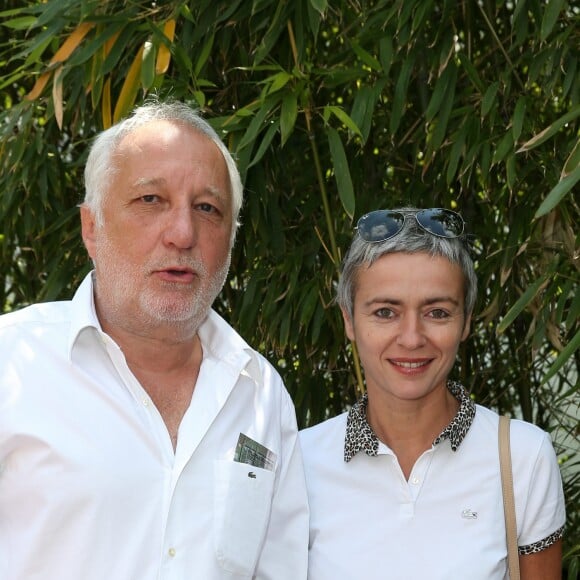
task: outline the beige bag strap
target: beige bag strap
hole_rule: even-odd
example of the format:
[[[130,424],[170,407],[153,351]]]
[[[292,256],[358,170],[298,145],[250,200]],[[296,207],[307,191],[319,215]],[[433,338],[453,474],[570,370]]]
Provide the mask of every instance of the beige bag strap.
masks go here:
[[[517,532],[513,486],[513,480],[511,460],[510,441],[510,419],[506,416],[500,416],[499,421],[499,445],[500,465],[504,511],[508,552],[508,562],[509,576],[510,580],[520,580],[519,557],[517,542]]]

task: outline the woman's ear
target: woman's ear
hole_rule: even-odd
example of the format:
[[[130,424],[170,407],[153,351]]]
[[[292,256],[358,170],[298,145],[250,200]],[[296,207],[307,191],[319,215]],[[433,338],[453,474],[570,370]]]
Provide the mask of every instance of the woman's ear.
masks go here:
[[[353,321],[350,315],[345,309],[341,307],[341,310],[345,326],[345,332],[347,336],[351,341],[355,342],[355,337]]]
[[[462,332],[461,341],[463,341],[467,339],[470,333],[471,317],[471,313],[470,313],[465,317],[464,327]]]

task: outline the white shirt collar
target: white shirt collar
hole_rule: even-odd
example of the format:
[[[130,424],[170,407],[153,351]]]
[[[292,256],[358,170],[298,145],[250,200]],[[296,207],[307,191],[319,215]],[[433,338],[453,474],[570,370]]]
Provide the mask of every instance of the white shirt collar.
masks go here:
[[[243,338],[218,314],[214,310],[210,310],[209,314],[198,330],[203,349],[204,358],[209,357],[214,358],[231,367],[233,372],[239,373],[241,369],[245,369],[243,373],[259,384],[263,378],[253,350]],[[72,300],[72,316],[67,346],[68,358],[72,361],[72,352],[80,334],[84,329],[94,328],[98,334],[103,332],[96,311],[94,299],[94,271],[91,271],[84,279],[78,288]]]

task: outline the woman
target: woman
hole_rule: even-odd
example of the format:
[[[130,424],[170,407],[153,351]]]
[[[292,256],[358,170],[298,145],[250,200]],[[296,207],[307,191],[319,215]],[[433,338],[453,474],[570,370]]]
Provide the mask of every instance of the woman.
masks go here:
[[[445,209],[376,210],[360,218],[354,239],[345,259],[337,293],[348,337],[356,343],[364,371],[367,393],[347,412],[301,433],[311,513],[309,569],[310,580],[371,580],[375,579],[484,580],[507,578],[507,552],[498,451],[498,414],[474,403],[462,385],[449,379],[460,342],[467,338],[476,297],[476,277],[465,238],[463,220],[459,214]],[[565,518],[562,484],[550,436],[531,424],[516,420],[511,422],[511,446],[521,579],[526,580],[560,579],[562,534]]]

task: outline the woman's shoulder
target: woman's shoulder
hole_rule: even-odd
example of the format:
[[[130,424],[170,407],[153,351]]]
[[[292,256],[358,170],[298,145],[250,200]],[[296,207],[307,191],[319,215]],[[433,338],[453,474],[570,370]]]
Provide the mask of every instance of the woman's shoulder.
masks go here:
[[[551,448],[551,440],[549,434],[538,426],[529,422],[516,418],[512,418],[510,422],[510,446],[513,454],[521,454],[526,455],[533,454],[537,454],[541,448],[547,445]],[[474,427],[479,430],[485,430],[487,436],[497,432],[499,424],[499,415],[495,411],[480,405],[476,405],[476,417],[474,423]]]

